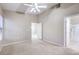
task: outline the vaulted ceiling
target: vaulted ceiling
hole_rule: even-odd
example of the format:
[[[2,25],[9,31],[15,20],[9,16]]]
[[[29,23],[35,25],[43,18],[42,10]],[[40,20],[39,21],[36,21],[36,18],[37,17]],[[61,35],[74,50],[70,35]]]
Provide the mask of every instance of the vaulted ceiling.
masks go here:
[[[24,4],[33,4],[31,3],[1,3],[0,6],[1,6],[3,10],[7,10],[16,12],[21,14],[25,14],[26,10],[28,14],[32,14],[35,15],[43,13],[45,10],[49,9],[57,4],[59,3],[37,3],[40,5],[46,5],[48,7],[46,8],[41,8],[39,13],[35,12],[37,13],[30,12],[30,10],[28,10],[29,6],[25,6]],[[65,7],[66,8],[74,4],[72,3],[67,4],[69,3],[64,3],[66,4],[62,4],[63,9]]]
[[[3,10],[15,11],[16,12],[21,13],[25,13],[25,12],[29,7],[30,6],[25,6],[24,3],[4,3],[0,4]],[[28,14],[36,14],[34,15],[39,14],[50,8],[52,6],[56,5],[56,3],[39,3],[39,5],[46,5],[48,7],[46,8],[42,8],[40,9],[40,13],[33,13],[29,11],[28,10]],[[31,3],[26,3],[29,4],[33,4]]]

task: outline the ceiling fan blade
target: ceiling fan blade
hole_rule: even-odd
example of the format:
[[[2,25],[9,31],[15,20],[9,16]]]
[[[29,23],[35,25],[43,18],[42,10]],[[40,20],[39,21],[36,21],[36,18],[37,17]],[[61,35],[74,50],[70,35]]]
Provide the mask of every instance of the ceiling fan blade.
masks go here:
[[[47,8],[47,6],[38,6],[38,8]]]
[[[34,5],[36,10],[39,12],[40,12],[39,7],[38,9],[38,4],[36,2]]]
[[[26,6],[33,6],[30,4],[23,4]]]
[[[32,13],[34,10],[34,8],[32,8],[31,11]]]

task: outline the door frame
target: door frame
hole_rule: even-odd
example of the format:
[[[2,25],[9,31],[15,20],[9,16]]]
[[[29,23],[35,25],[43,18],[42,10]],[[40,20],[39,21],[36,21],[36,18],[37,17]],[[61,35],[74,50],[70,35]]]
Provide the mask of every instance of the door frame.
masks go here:
[[[70,17],[66,17],[64,20],[64,47],[68,47],[68,46],[70,42],[70,35],[71,28],[71,24],[70,20],[71,22]]]

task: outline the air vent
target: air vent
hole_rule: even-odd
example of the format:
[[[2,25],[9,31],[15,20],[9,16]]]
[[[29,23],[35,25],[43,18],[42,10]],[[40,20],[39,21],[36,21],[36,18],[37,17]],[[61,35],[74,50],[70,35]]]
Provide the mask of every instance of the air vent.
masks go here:
[[[61,4],[59,2],[56,6],[56,8],[60,8],[61,6]]]
[[[61,7],[61,4],[59,3],[55,5],[50,8],[50,9],[59,8]]]
[[[16,11],[16,13],[22,14],[26,14],[24,12]]]

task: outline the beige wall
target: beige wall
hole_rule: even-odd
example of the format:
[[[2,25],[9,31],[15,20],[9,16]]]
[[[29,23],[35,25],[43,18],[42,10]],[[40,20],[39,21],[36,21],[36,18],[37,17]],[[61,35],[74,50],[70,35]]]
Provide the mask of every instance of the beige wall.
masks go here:
[[[27,15],[23,14],[19,14],[14,12],[8,11],[4,11],[4,15],[3,13],[4,17],[4,40],[29,40],[31,37],[31,22],[37,22],[36,19],[36,17],[34,16]]]
[[[0,5],[0,14],[2,14],[2,9]]]
[[[62,7],[60,8],[49,10],[46,12],[40,15],[39,16],[39,22],[42,22],[43,24],[43,40],[56,44],[61,45],[63,46],[64,44],[64,21],[65,17],[75,14],[79,13],[79,4],[76,4],[72,5],[73,6],[66,8],[68,7],[64,8]],[[48,11],[49,11],[49,12],[48,13]]]
[[[79,24],[79,14],[75,15],[74,15],[70,17],[71,24],[74,25]]]

